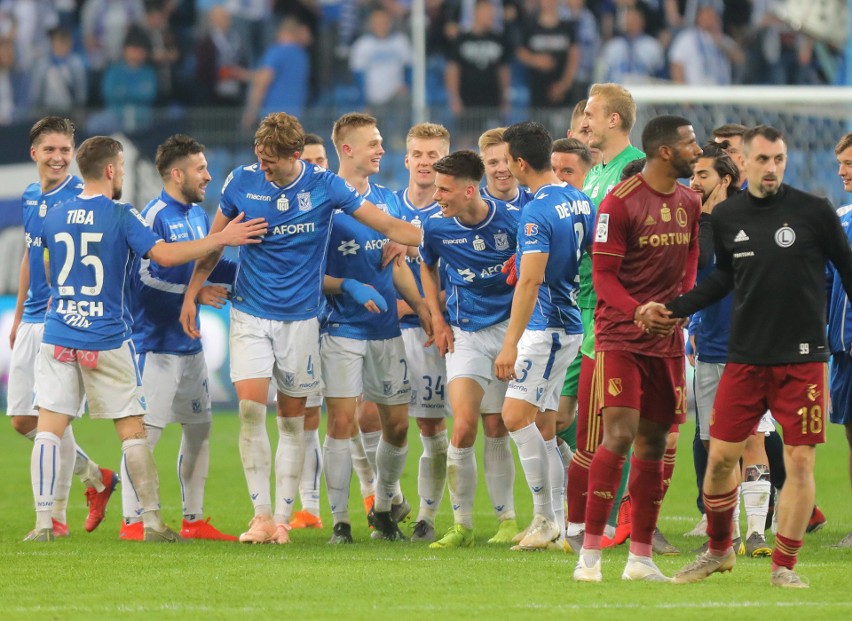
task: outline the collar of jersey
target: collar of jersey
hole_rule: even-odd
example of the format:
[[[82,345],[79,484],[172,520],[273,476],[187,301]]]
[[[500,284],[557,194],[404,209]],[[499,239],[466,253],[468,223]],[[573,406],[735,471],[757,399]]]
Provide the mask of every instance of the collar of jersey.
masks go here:
[[[291,183],[286,186],[280,186],[273,181],[268,182],[277,189],[280,189],[285,191],[290,189],[294,186],[304,177],[307,167],[303,161],[299,160],[299,162],[301,165],[301,172]]]
[[[176,199],[166,192],[164,187],[160,195],[160,200],[167,205],[179,207],[184,211],[189,211],[196,203],[183,203]]]
[[[478,230],[488,225],[493,219],[497,212],[496,203],[492,199],[484,198],[483,199],[489,206],[489,212],[485,219],[474,227],[469,227],[460,222],[457,217],[452,218],[458,226],[466,230]]]
[[[564,188],[569,184],[562,182],[560,183],[552,183],[546,184],[542,186],[535,192],[534,197],[538,198],[540,193],[547,188],[551,187]]]
[[[421,209],[415,206],[409,199],[409,191],[407,187],[403,192],[403,203],[411,209],[416,212],[425,212],[433,208],[438,204],[434,201]]]
[[[512,203],[519,200],[521,193],[521,189],[519,185],[516,189],[516,195],[512,198],[507,200],[505,199],[499,199],[490,193],[487,186],[483,186],[482,191],[483,198],[495,200],[501,200],[507,203]]]
[[[73,177],[74,176],[69,174],[65,179],[59,186],[47,193],[43,194],[44,197],[51,196],[57,193],[69,184]]]

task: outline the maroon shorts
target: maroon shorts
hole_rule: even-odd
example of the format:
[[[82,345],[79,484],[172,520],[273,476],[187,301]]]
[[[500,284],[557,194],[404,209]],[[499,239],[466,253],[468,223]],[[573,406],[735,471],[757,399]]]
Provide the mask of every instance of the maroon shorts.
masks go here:
[[[684,357],[666,358],[649,356],[623,351],[596,352],[596,370],[592,390],[598,399],[600,408],[611,407],[624,407],[638,410],[641,418],[669,427],[676,423],[684,423],[686,416],[686,393]]]
[[[729,442],[742,442],[755,432],[761,418],[767,409],[771,411],[773,418],[782,426],[784,445],[812,445],[825,443],[825,419],[828,406],[828,367],[826,363],[815,362],[784,365],[756,365],[727,363],[720,380],[711,416],[710,437]]]
[[[591,453],[595,452],[601,441],[602,435],[602,419],[599,405],[592,398],[592,388],[595,371],[595,359],[580,354],[581,362],[578,389],[578,399],[576,440],[578,450],[584,450]]]

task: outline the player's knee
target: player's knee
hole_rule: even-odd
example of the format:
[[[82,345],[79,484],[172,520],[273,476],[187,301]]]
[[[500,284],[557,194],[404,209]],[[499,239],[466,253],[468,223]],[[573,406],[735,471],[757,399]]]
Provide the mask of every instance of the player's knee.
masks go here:
[[[619,455],[627,456],[634,440],[634,436],[629,430],[616,428],[612,429],[605,428],[603,443],[607,449]]]
[[[446,429],[446,424],[443,418],[417,418],[416,420],[420,434],[425,437],[433,437]]]
[[[398,446],[404,444],[407,437],[409,422],[407,416],[402,417],[391,417],[383,425],[383,437],[389,442]]]
[[[37,428],[38,417],[34,416],[11,416],[11,424],[14,430],[21,435],[25,436]]]
[[[796,446],[790,448],[787,453],[785,462],[788,479],[793,479],[801,481],[810,478],[813,474],[815,450],[813,446]]]

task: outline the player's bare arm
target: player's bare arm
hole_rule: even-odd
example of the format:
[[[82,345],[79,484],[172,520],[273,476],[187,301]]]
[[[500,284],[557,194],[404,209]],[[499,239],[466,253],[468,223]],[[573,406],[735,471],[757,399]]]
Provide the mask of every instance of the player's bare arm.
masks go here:
[[[495,360],[495,373],[500,381],[507,381],[514,378],[514,369],[517,356],[517,344],[528,324],[538,296],[539,289],[544,279],[549,253],[528,253],[521,256],[520,272],[513,296],[511,314],[502,349],[500,353]]]
[[[421,272],[421,283],[423,287],[425,301],[429,309],[431,316],[433,334],[432,338],[441,356],[445,356],[447,352],[454,352],[454,339],[452,329],[445,321],[442,312],[440,293],[440,277],[437,263],[430,267],[423,261],[420,266]]]
[[[421,230],[409,223],[389,215],[381,210],[369,201],[365,201],[352,215],[356,220],[385,235],[390,239],[405,246],[419,246],[421,239]]]
[[[412,272],[407,263],[403,261],[402,265],[393,264],[393,277],[394,285],[398,292],[403,298],[408,305],[418,316],[422,327],[428,338],[428,343],[431,344],[433,337],[433,330],[430,310],[428,305],[420,295],[418,287]]]
[[[14,349],[15,342],[18,328],[22,320],[25,303],[29,286],[29,249],[25,247],[19,273],[19,282],[16,300],[15,312],[9,338],[10,349]]]
[[[346,279],[325,275],[323,283],[323,293],[327,295],[348,295],[356,301],[364,306],[369,312],[378,314],[387,310],[387,303],[383,296],[372,286],[353,279]]]

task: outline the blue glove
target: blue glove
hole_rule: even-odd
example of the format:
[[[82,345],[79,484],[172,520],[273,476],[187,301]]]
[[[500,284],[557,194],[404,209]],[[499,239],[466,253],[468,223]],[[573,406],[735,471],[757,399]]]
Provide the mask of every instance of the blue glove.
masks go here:
[[[358,304],[363,305],[372,300],[383,313],[389,309],[384,298],[377,290],[354,279],[343,279],[341,286],[341,290],[355,300]]]

